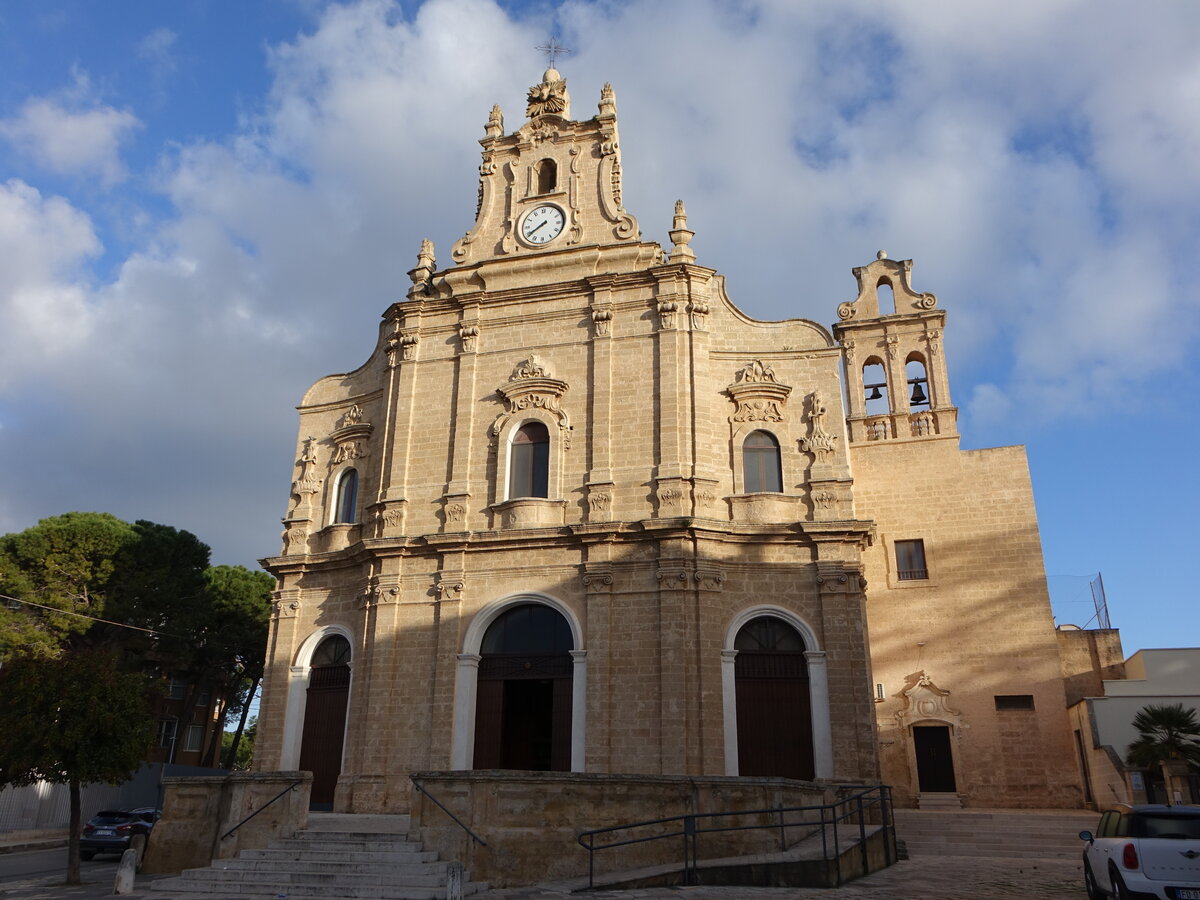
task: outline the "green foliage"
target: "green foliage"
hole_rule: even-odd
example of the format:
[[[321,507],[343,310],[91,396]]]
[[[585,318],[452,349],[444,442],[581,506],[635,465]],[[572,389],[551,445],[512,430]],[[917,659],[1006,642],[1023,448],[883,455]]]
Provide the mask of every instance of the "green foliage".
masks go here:
[[[220,565],[207,568],[205,575],[209,612],[206,632],[213,650],[229,665],[235,666],[240,676],[249,679],[260,678],[265,664],[265,652],[274,579],[263,571],[252,571],[241,566]]]
[[[248,771],[252,760],[257,724],[257,718],[251,718],[247,726],[240,736],[235,757],[230,765],[228,758],[235,739],[235,734],[231,732],[225,732],[222,736],[222,743],[221,758],[226,761],[226,767],[236,771]]]
[[[1166,705],[1148,705],[1137,713],[1132,723],[1140,735],[1128,748],[1127,763],[1141,769],[1151,770],[1166,761],[1183,760],[1195,765],[1200,765],[1200,725],[1195,710],[1184,707],[1182,703]]]
[[[20,656],[3,663],[0,674],[0,785],[26,785],[40,779],[54,783],[119,783],[127,779],[145,757],[153,736],[153,722],[147,705],[148,685],[145,676],[122,671],[117,654],[86,648],[53,659],[42,656]]]
[[[52,608],[48,611],[28,606],[0,607],[0,662],[16,653],[39,655],[56,655],[63,644],[87,632],[93,623],[85,617],[57,614],[54,610],[104,617],[120,559],[139,538],[134,527],[108,514],[74,512],[46,519],[26,531],[0,537],[0,594]]]

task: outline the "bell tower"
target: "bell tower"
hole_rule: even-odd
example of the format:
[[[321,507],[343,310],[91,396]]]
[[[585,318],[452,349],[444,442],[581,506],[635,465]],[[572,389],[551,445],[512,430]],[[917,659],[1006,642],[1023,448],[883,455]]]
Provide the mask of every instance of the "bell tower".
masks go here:
[[[570,98],[564,77],[553,67],[546,70],[540,83],[529,88],[525,123],[513,134],[505,134],[503,113],[494,105],[485,128],[475,226],[453,246],[451,256],[461,266],[487,260],[592,245],[635,243],[641,240],[637,221],[622,206],[622,174],[614,90],[607,84],[602,88],[597,116],[581,123],[570,119]]]
[[[952,405],[942,342],[945,319],[934,294],[913,292],[909,282],[912,260],[893,261],[881,250],[872,264],[852,269],[858,284],[858,297],[838,306],[839,323],[832,328],[843,349],[848,397],[848,424],[851,443],[957,436],[957,409]],[[884,309],[889,295],[894,301],[894,310]]]

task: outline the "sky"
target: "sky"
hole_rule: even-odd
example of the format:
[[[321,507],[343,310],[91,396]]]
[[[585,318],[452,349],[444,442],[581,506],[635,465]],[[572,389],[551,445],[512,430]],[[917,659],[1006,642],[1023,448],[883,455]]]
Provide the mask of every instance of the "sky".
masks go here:
[[[756,319],[809,318],[829,326],[856,288],[851,271],[880,251],[913,261],[912,287],[938,295],[963,448],[1027,445],[1056,621],[1084,626],[1094,617],[1088,579],[1102,572],[1112,620],[1127,650],[1200,645],[1193,530],[1200,499],[1193,450],[1200,442],[1200,279],[1188,273],[1200,241],[1200,3],[1103,0],[599,0],[592,2],[233,0],[6,0],[0,8],[0,534],[69,510],[95,510],[187,528],[213,547],[213,562],[248,565],[279,551],[280,519],[287,507],[300,396],[318,377],[359,367],[374,348],[379,314],[405,293],[421,238],[431,238],[445,267],[451,244],[473,225],[479,145],[492,103],[502,105],[510,131],[523,120],[525,92],[546,66],[536,47],[553,36],[572,51],[559,60],[577,118],[591,117],[605,81],[617,91],[626,204],[648,239],[666,243],[675,199],[685,200],[699,263],[724,273],[732,301]]]

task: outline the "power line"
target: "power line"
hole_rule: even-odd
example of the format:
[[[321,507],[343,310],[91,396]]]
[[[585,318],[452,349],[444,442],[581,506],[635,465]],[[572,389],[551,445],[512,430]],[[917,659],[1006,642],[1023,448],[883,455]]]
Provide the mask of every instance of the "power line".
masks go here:
[[[147,628],[100,618],[77,612],[44,605],[6,595],[0,594],[0,599],[38,608],[62,615],[74,616],[92,621],[151,634],[156,636],[171,638],[179,640],[187,640],[187,638]]]

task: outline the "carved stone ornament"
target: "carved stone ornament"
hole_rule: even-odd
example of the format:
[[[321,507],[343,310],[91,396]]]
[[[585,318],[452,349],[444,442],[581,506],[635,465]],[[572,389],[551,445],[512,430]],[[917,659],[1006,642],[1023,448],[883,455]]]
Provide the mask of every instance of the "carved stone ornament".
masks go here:
[[[277,592],[272,599],[272,617],[277,619],[294,618],[298,615],[301,605],[299,599],[294,596],[285,596],[281,593]]]
[[[674,264],[695,262],[696,255],[689,245],[696,232],[687,228],[687,219],[685,207],[682,200],[676,200],[673,222],[673,227],[668,233],[673,245],[669,257],[669,261]]]
[[[423,292],[429,285],[436,266],[433,242],[428,239],[423,239],[420,245],[416,266],[408,274],[415,288],[421,288]]]
[[[838,498],[837,494],[827,489],[820,489],[812,492],[812,498],[814,503],[818,508],[828,510],[833,508],[837,505]]]
[[[679,305],[676,301],[667,299],[658,300],[657,309],[661,319],[661,328],[669,330],[674,329],[676,325],[677,316]]]
[[[892,288],[896,313],[930,310],[937,305],[935,294],[914,292],[910,284],[912,260],[889,260],[886,253],[880,251],[875,261],[866,266],[857,267],[852,270],[858,283],[858,295],[854,301],[843,303],[838,306],[838,318],[843,321],[855,318],[871,319],[884,315],[890,315],[892,311],[879,309],[878,286],[884,283]]]
[[[476,326],[472,325],[459,325],[459,334],[463,352],[468,353],[475,352],[480,329]]]
[[[335,444],[335,449],[330,461],[332,467],[367,456],[366,442],[375,427],[371,424],[363,421],[363,411],[356,402],[339,420],[339,426],[332,432],[331,437]]]
[[[550,67],[544,73],[542,82],[529,88],[527,98],[527,117],[531,119],[547,114],[569,117],[570,98],[565,81],[556,69]]]
[[[554,378],[547,364],[532,354],[516,365],[509,381],[496,389],[505,402],[507,408],[495,421],[490,430],[493,439],[498,438],[508,421],[527,410],[542,409],[549,413],[556,419],[564,449],[571,449],[571,427],[568,415],[561,409],[560,402],[568,387],[567,382]]]
[[[809,415],[810,433],[809,438],[800,438],[800,446],[803,451],[813,454],[817,463],[827,463],[834,452],[837,437],[825,432],[824,421],[827,409],[819,392],[815,391],[810,394],[810,410]]]
[[[701,300],[694,300],[690,302],[688,309],[691,315],[691,319],[692,327],[697,330],[705,330],[708,315],[710,311],[710,307],[708,303]]]
[[[281,536],[283,540],[283,555],[300,555],[307,552],[308,533],[305,522],[293,522],[285,524],[285,529]]]
[[[595,334],[598,336],[606,336],[610,334],[610,327],[613,314],[611,309],[601,308],[593,311],[592,317],[595,327]]]
[[[292,492],[297,498],[299,502],[304,502],[311,495],[319,492],[323,484],[324,479],[316,476],[318,460],[316,447],[317,439],[311,436],[305,440],[300,462],[301,471],[298,479],[293,483]]]
[[[940,688],[934,683],[926,671],[922,670],[916,673],[916,681],[901,693],[905,703],[905,707],[896,713],[896,717],[901,726],[905,727],[923,721],[932,720],[944,722],[956,729],[962,726],[961,712],[949,706],[948,699],[951,692]]]
[[[605,83],[601,91],[601,96],[598,107],[599,117],[616,116],[616,108],[615,93],[610,83]]]
[[[730,421],[737,423],[761,421],[766,422],[782,422],[784,417],[783,412],[792,387],[779,383],[772,367],[756,360],[747,364],[737,372],[734,383],[726,389],[738,406]]]
[[[608,512],[611,505],[611,494],[604,492],[589,493],[588,500],[590,508],[593,513],[602,512]]]
[[[604,569],[593,570],[585,571],[582,576],[584,588],[589,593],[606,592],[612,590],[613,578],[611,571]]]
[[[504,123],[502,111],[500,105],[493,105],[485,129],[486,137],[493,138],[503,135],[504,131]]]
[[[440,601],[457,601],[462,599],[465,586],[464,579],[461,573],[438,573],[435,589]]]

